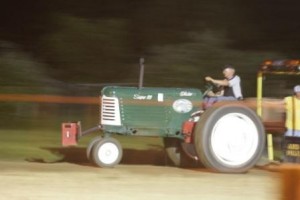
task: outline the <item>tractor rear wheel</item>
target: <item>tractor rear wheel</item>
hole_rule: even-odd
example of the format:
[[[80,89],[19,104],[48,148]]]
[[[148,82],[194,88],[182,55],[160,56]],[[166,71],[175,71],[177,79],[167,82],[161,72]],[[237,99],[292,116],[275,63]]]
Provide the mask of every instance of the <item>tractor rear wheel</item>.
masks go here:
[[[230,173],[242,173],[247,171],[255,165],[261,157],[262,155],[265,143],[265,136],[264,127],[260,119],[256,114],[256,113],[241,103],[226,103],[228,104],[216,105],[208,109],[201,117],[195,128],[194,137],[196,151],[200,159],[204,166],[219,172]]]
[[[123,152],[121,145],[116,139],[109,137],[107,138],[103,138],[94,145],[92,149],[92,155],[93,161],[97,166],[102,167],[110,168],[116,166],[114,165],[118,165],[122,158]]]

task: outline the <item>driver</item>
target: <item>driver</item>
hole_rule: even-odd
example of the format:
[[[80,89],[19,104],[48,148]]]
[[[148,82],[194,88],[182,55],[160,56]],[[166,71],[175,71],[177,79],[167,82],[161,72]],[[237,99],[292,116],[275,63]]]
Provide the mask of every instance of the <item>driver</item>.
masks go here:
[[[213,78],[209,76],[205,77],[205,80],[212,83],[223,89],[216,93],[211,91],[207,93],[206,97],[204,99],[204,109],[205,109],[209,107],[214,103],[219,101],[242,100],[243,98],[242,92],[241,89],[241,80],[239,76],[235,74],[235,69],[230,65],[226,65],[223,71],[224,79],[222,80],[213,79]]]

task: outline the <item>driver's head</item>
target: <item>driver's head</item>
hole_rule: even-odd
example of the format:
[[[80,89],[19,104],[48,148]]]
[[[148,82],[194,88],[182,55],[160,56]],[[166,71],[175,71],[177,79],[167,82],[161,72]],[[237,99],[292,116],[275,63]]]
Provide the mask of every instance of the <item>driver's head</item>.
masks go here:
[[[300,99],[300,85],[296,85],[294,88],[294,92],[297,98]]]
[[[226,79],[230,79],[234,77],[235,71],[235,70],[231,65],[227,65],[224,67],[223,74]]]

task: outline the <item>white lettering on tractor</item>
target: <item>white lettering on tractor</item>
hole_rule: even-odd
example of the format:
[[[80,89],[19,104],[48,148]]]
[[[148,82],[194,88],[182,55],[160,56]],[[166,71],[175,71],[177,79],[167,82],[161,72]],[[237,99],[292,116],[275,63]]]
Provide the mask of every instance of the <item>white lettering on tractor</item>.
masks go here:
[[[182,96],[191,96],[194,94],[192,92],[186,91],[181,91],[179,95]]]
[[[147,100],[151,100],[152,99],[152,95],[147,95]]]
[[[163,102],[164,100],[164,94],[162,93],[158,93],[158,102]]]
[[[134,94],[133,99],[140,100],[151,100],[153,96],[151,95],[147,95],[145,96],[137,94]]]

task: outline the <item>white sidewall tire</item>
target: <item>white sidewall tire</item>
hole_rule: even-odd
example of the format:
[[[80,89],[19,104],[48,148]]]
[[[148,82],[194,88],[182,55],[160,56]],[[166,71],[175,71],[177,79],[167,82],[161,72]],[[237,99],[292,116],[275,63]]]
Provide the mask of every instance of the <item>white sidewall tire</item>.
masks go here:
[[[230,103],[214,106],[208,109],[201,117],[195,128],[194,137],[196,151],[202,163],[207,167],[219,172],[230,173],[242,173],[247,171],[255,165],[262,155],[265,144],[265,134],[263,125],[260,119],[253,110],[250,109],[241,103]]]
[[[216,157],[223,163],[233,167],[242,165],[253,157],[256,151],[258,144],[258,131],[255,125],[251,119],[247,115],[239,113],[232,113],[224,115],[220,118],[212,129],[210,145]],[[223,133],[226,132],[226,134]]]
[[[100,167],[113,167],[120,163],[121,159],[122,159],[123,153],[121,145],[116,139],[112,138],[104,138],[101,140],[96,144],[94,146],[92,149],[92,155],[94,163]]]

